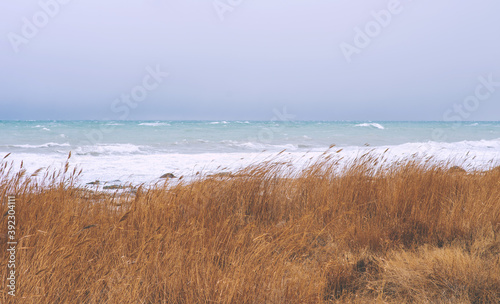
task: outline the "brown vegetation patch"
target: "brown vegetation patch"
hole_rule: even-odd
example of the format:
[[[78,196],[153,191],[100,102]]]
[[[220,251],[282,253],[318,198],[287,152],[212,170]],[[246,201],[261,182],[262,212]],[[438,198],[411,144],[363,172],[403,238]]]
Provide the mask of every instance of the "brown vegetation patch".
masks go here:
[[[25,303],[498,303],[500,299],[500,176],[498,170],[452,174],[442,166],[408,160],[382,167],[378,166],[381,160],[368,155],[360,158],[339,173],[337,162],[328,157],[315,163],[299,174],[289,172],[287,164],[263,163],[222,178],[207,177],[188,183],[138,188],[135,193],[101,193],[75,187],[77,172],[70,173],[67,166],[59,173],[46,172],[42,181],[26,175],[22,169],[16,173],[5,162],[0,164],[1,215],[7,210],[6,194],[16,194],[16,225],[18,240],[17,265],[19,275],[16,299]],[[0,280],[5,283],[7,264],[6,243],[0,238]],[[0,284],[0,303],[15,303],[6,293],[6,284]],[[7,226],[4,216],[0,221],[0,235],[5,235]]]

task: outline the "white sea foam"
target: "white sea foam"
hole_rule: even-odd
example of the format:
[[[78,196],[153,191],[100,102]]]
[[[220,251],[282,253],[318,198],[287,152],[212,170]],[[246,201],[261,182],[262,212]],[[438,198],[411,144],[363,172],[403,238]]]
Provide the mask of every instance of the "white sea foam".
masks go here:
[[[72,146],[68,143],[62,143],[62,144],[50,142],[45,144],[37,145],[24,144],[18,145],[10,145],[10,147],[19,148],[28,148],[35,149],[40,148],[59,147],[67,147]]]
[[[195,154],[173,153],[142,153],[139,146],[127,144],[121,145],[106,145],[87,147],[78,153],[73,154],[70,163],[83,169],[81,180],[83,184],[94,180],[107,181],[119,180],[136,183],[149,183],[157,181],[162,174],[170,172],[177,176],[183,176],[187,179],[196,177],[196,171],[208,174],[223,171],[234,171],[251,164],[277,157],[275,152],[199,153]],[[490,141],[465,141],[454,143],[440,143],[436,142],[416,143],[409,143],[392,146],[369,147],[349,146],[342,149],[332,149],[326,154],[332,154],[335,159],[339,159],[339,168],[350,164],[353,159],[369,152],[376,156],[382,156],[387,163],[410,157],[415,157],[424,160],[430,157],[437,163],[445,163],[450,166],[459,165],[467,170],[476,169],[487,169],[498,164],[500,160],[500,139]],[[19,163],[22,159],[29,172],[48,166],[56,167],[65,162],[65,157],[54,153],[43,157],[35,153],[14,153],[8,158]],[[299,170],[315,159],[322,156],[324,149],[320,152],[300,152],[291,150],[291,146],[283,145],[288,149],[275,160],[291,162],[292,168]],[[257,142],[235,143],[253,150]]]
[[[231,146],[245,148],[247,149],[259,151],[264,150],[267,148],[265,144],[254,142],[248,142],[240,143],[237,142],[230,144]]]
[[[357,127],[373,127],[379,129],[383,129],[381,130],[386,129],[381,124],[377,123],[363,123],[355,125]]]
[[[154,122],[152,123],[140,123],[139,126],[150,126],[154,127],[161,126],[170,126],[170,124],[161,122]]]
[[[79,147],[74,150],[77,155],[90,155],[94,156],[107,155],[126,155],[144,153],[141,146],[130,144],[98,144],[100,145],[86,146]]]
[[[266,150],[278,152],[282,150],[286,150],[293,151],[298,149],[298,145],[292,144],[274,144],[258,142],[241,142],[230,140],[225,140],[220,142],[229,147],[236,148],[242,148],[242,150],[258,152]]]

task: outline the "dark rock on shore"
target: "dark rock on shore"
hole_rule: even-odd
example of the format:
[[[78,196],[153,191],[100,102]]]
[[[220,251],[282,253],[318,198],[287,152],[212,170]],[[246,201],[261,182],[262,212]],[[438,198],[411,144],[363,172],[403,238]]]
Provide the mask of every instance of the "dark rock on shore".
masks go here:
[[[124,189],[129,188],[125,186],[115,185],[110,185],[108,186],[104,186],[103,189],[106,190],[113,190]]]
[[[87,185],[99,185],[100,183],[100,181],[98,180],[95,181],[87,183]]]
[[[449,174],[450,173],[467,173],[467,171],[459,166],[454,166],[448,169]]]
[[[174,174],[170,173],[167,173],[165,174],[160,177],[161,179],[172,178],[176,178]]]

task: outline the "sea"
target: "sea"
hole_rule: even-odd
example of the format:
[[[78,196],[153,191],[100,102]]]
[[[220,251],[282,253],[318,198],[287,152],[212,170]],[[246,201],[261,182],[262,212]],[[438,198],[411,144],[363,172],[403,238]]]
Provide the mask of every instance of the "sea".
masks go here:
[[[348,164],[353,159],[369,152],[375,155],[384,154],[385,160],[394,161],[410,157],[429,159],[449,166],[458,165],[467,170],[485,170],[500,165],[500,122],[462,122],[326,121],[0,121],[0,159],[10,153],[2,162],[9,162],[16,168],[20,168],[21,162],[28,175],[40,168],[55,170],[62,169],[71,151],[70,166],[83,170],[77,182],[83,185],[97,181],[103,185],[128,183],[137,184],[149,184],[163,181],[159,178],[166,173],[189,180],[199,176],[227,172],[234,172],[246,166],[269,160],[282,160],[290,162],[297,171],[313,161],[325,156],[325,152],[332,154],[341,162]]]

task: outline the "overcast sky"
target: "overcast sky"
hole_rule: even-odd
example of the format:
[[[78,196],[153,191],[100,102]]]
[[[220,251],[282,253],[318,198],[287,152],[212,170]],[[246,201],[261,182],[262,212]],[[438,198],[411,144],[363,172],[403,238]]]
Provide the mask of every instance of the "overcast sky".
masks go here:
[[[471,1],[389,0],[382,1],[322,0],[153,0],[134,1],[113,0],[0,1],[0,119],[183,119],[268,120],[274,116],[273,109],[284,109],[300,120],[440,120],[453,118],[472,120],[500,120],[500,2],[496,0]]]

